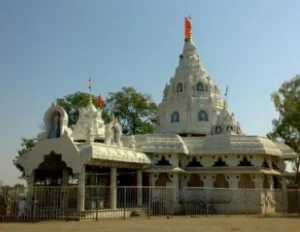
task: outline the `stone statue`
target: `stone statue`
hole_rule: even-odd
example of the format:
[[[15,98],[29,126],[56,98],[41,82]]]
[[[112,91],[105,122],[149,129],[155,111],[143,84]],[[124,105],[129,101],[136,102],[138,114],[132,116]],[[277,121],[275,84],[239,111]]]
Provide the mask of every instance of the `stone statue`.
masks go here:
[[[111,116],[111,120],[105,127],[105,143],[109,145],[117,144],[119,146],[123,146],[121,139],[122,135],[122,127],[117,118],[113,115]]]
[[[61,124],[60,122],[61,116],[59,112],[55,112],[53,116],[52,117],[51,121],[51,125],[49,133],[48,138],[59,138],[60,136],[61,128],[60,124]]]

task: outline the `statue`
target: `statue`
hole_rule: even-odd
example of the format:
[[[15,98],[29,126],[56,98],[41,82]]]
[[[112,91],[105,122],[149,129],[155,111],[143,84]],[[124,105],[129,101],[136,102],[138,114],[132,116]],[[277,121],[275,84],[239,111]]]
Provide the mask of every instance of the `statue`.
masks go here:
[[[61,132],[61,128],[60,123],[61,116],[59,112],[55,112],[53,116],[52,115],[51,123],[50,132],[49,130],[48,138],[59,138],[61,133],[59,132]]]
[[[119,146],[123,146],[121,139],[122,135],[122,127],[117,118],[113,115],[111,116],[111,120],[105,127],[105,143],[109,145],[117,144]]]

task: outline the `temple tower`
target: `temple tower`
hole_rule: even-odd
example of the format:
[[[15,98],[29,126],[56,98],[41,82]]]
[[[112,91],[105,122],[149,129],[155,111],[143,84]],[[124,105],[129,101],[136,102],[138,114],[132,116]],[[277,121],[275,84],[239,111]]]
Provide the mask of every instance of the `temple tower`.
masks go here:
[[[219,113],[224,110],[224,101],[220,95],[220,90],[218,86],[209,75],[199,57],[196,46],[192,38],[192,26],[189,18],[185,18],[185,39],[182,53],[179,57],[179,64],[175,71],[174,75],[166,85],[164,89],[162,102],[159,104],[158,121],[156,131],[156,133],[165,134],[178,134],[182,136],[205,136],[211,133],[213,127],[217,123]]]

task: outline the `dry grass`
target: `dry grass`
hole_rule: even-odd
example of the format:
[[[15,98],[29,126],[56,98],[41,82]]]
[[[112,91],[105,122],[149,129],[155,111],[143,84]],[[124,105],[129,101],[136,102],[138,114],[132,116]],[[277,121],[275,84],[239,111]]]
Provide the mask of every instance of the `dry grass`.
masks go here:
[[[298,232],[300,227],[300,218],[287,218],[281,217],[263,218],[248,216],[212,216],[210,217],[200,217],[196,218],[186,217],[174,217],[169,219],[164,217],[146,219],[142,218],[121,220],[123,219],[99,220],[98,222],[94,221],[72,222],[51,222],[29,223],[0,223],[0,231],[3,232],[52,232],[87,232],[85,231],[92,232],[128,232],[161,232],[165,231],[180,232],[208,231],[213,232],[227,232],[231,231],[244,232],[281,232],[285,231],[292,232]]]

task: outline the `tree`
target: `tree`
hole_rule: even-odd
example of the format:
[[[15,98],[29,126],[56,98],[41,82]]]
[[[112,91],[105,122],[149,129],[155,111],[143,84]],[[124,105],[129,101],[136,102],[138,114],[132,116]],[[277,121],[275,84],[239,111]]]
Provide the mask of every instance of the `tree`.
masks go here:
[[[154,123],[157,111],[157,106],[151,99],[149,95],[140,93],[131,87],[123,87],[120,92],[109,93],[108,99],[104,101],[104,104],[102,116],[106,124],[110,119],[109,114],[115,113],[119,118],[124,130],[124,134],[139,134],[152,133],[154,130]],[[56,101],[57,105],[62,106],[69,116],[69,127],[75,124],[78,118],[78,108],[85,107],[88,103],[90,95],[88,93],[80,92],[75,92],[75,93],[67,95],[61,98],[57,98]],[[21,138],[21,148],[18,152],[18,156],[13,161],[14,165],[22,172],[21,178],[25,179],[24,169],[16,163],[17,158],[33,148],[37,140],[37,136],[29,139],[25,138]],[[93,103],[96,103],[96,96],[92,96]]]
[[[273,130],[267,136],[272,139],[281,139],[296,152],[299,156],[294,162],[295,166],[296,176],[296,183],[299,183],[300,152],[300,75],[297,75],[292,79],[283,83],[277,92],[274,92],[271,96],[275,106],[276,111],[280,114],[277,118],[272,121],[273,126]]]
[[[138,92],[132,87],[122,87],[121,91],[115,92],[110,92],[106,101],[106,108],[108,112],[115,112],[116,116],[118,116],[120,122],[123,128],[123,133],[127,135],[153,133],[155,128],[154,124],[156,117],[158,108],[156,104],[149,95]]]

